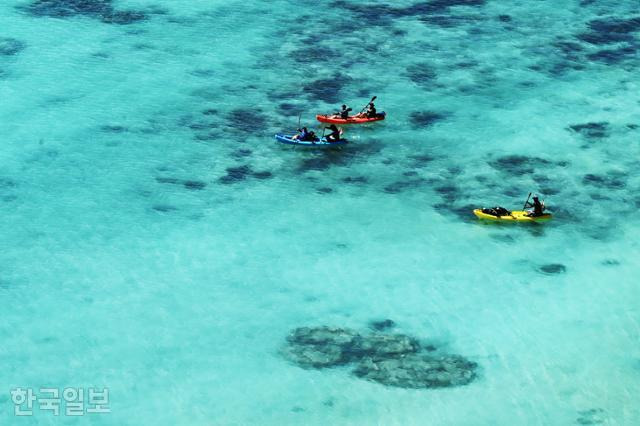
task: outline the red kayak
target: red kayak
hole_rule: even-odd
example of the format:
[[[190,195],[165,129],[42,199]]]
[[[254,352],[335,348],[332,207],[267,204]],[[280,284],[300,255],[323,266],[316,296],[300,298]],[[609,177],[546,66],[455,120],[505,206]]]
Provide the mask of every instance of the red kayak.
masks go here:
[[[341,118],[334,118],[334,115],[316,115],[316,119],[320,122],[325,123],[346,125],[347,124],[361,124],[373,122],[380,121],[384,120],[386,116],[386,112],[382,112],[371,118],[365,117],[359,117],[355,116],[349,117],[345,119]]]

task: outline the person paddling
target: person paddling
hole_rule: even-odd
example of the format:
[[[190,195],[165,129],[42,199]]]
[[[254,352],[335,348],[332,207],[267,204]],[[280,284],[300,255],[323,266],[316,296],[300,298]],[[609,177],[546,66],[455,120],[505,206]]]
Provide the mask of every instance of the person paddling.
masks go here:
[[[377,117],[377,111],[373,102],[370,102],[367,106],[365,111],[362,112],[356,115],[356,117],[360,117],[373,118]]]
[[[331,130],[330,134],[326,135],[326,138],[327,142],[335,142],[340,140],[342,132],[335,124],[333,124],[328,127],[324,127],[326,128],[324,129]]]
[[[308,131],[307,127],[303,127],[302,129],[298,129],[299,133],[293,136],[292,139],[293,140],[307,141],[311,141],[315,140],[315,133],[312,131]]]
[[[530,202],[528,200],[525,204],[525,208],[530,207],[528,208],[533,208],[533,210],[528,212],[528,216],[532,217],[536,217],[544,215],[545,205],[544,206],[544,201],[540,201],[538,196],[535,196],[531,199],[534,201]]]
[[[335,118],[348,119],[349,117],[349,112],[352,111],[352,108],[348,107],[345,103],[341,106],[341,110],[335,113],[334,116]]]

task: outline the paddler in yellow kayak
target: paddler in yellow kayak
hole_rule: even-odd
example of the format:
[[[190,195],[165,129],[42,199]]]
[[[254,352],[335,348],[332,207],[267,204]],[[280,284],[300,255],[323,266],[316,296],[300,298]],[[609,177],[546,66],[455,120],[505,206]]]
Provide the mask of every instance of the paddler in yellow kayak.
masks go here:
[[[516,222],[534,222],[545,221],[551,219],[552,215],[544,212],[545,208],[544,202],[540,200],[538,196],[534,196],[532,202],[528,202],[532,195],[530,193],[521,211],[510,211],[503,207],[497,207],[476,209],[472,212],[480,219],[495,221]],[[532,210],[524,210],[527,208],[532,208]]]
[[[544,215],[545,206],[544,201],[540,201],[537,195],[532,198],[533,202],[525,201],[525,208],[534,208],[528,211],[528,217],[539,217]]]

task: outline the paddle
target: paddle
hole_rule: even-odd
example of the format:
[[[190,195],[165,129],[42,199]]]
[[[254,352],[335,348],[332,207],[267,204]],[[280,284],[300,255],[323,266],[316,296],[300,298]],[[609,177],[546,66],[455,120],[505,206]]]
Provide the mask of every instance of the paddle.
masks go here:
[[[373,96],[371,100],[363,107],[359,114],[362,114],[369,105],[377,99],[377,96]]]
[[[524,204],[523,209],[524,210],[526,210],[527,205],[532,193],[530,192],[527,199]]]

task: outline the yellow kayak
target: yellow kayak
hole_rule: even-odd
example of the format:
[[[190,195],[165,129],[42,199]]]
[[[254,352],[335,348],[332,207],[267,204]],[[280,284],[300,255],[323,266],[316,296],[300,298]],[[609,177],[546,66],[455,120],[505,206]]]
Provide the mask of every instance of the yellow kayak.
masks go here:
[[[512,211],[510,215],[498,216],[491,215],[483,212],[482,209],[476,209],[472,212],[480,219],[496,221],[513,222],[539,222],[546,221],[552,218],[552,214],[545,214],[536,217],[528,216],[529,213],[526,211]]]

